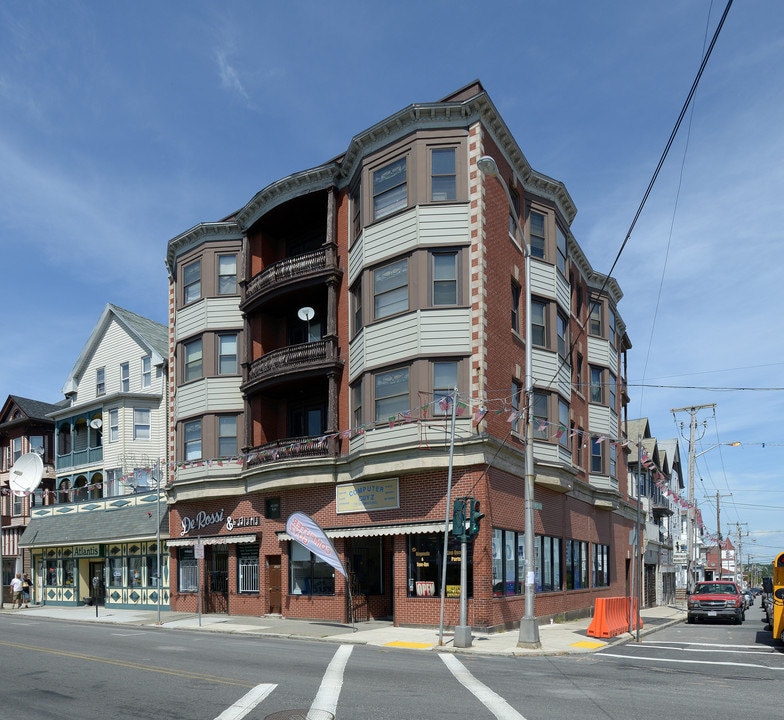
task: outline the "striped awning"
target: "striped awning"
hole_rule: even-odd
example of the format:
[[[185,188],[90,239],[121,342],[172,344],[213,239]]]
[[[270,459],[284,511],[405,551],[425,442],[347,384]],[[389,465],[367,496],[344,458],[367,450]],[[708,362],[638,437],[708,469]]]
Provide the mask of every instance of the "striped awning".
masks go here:
[[[371,537],[404,534],[421,534],[445,531],[445,521],[431,521],[422,523],[385,525],[374,525],[344,528],[324,529],[325,534],[330,538],[365,537]],[[293,540],[285,531],[278,531],[277,536],[280,541]]]
[[[198,544],[207,545],[234,544],[238,544],[253,543],[257,542],[257,537],[254,533],[247,535],[228,535],[212,536],[197,538],[181,538],[171,539],[166,542],[169,547],[186,546],[194,546]]]

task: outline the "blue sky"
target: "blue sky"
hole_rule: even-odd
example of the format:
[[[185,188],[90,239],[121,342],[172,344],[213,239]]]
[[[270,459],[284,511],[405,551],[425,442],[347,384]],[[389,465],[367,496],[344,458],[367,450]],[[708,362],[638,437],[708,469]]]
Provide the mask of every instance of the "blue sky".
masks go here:
[[[488,0],[482,3],[448,0],[250,2],[8,0],[0,5],[0,243],[4,267],[0,365],[0,397],[12,394],[54,402],[107,301],[166,323],[167,285],[164,261],[168,240],[199,222],[222,219],[275,179],[322,163],[344,151],[352,136],[412,102],[436,101],[477,78],[483,83],[534,169],[564,182],[579,211],[572,229],[597,272],[610,272],[726,5],[725,0],[667,0],[650,4],[620,0]],[[784,4],[777,0],[735,1],[662,171],[613,272],[625,293],[619,309],[634,345],[629,354],[630,418],[648,416],[656,437],[677,437],[690,417],[671,409],[716,403],[697,415],[701,427],[694,490],[709,531],[716,532],[716,493],[721,495],[722,533],[743,531],[743,555],[765,561],[784,548],[784,436],[784,336],[779,318],[784,300],[779,211],[784,193]]]

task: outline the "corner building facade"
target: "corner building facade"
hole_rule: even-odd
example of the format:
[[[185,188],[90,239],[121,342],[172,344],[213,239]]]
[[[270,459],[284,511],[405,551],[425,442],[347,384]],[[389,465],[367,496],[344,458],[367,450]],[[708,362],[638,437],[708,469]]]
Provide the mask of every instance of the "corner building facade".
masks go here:
[[[624,360],[630,345],[617,306],[622,294],[615,281],[594,271],[568,228],[577,210],[563,184],[533,170],[478,81],[438,102],[412,105],[355,136],[344,154],[323,165],[282,178],[260,191],[239,212],[218,222],[200,224],[169,241],[167,263],[170,277],[171,457],[175,459],[169,485],[172,610],[206,611],[346,621],[391,617],[396,624],[439,626],[442,591],[445,626],[458,625],[462,563],[467,562],[468,625],[484,629],[514,628],[524,613],[524,532],[535,532],[536,572],[535,615],[541,619],[588,614],[596,597],[629,595],[634,511],[628,499],[623,411],[626,403]],[[535,527],[524,527],[526,292],[531,292],[531,317],[535,475]],[[294,512],[305,512],[323,528],[343,562],[349,580],[286,535],[286,520]],[[465,557],[451,533],[451,498],[474,497],[485,515]],[[510,191],[511,206],[497,178],[485,178],[476,167],[481,155],[493,156]],[[524,245],[510,220],[512,206],[531,246],[530,289],[526,282]]]

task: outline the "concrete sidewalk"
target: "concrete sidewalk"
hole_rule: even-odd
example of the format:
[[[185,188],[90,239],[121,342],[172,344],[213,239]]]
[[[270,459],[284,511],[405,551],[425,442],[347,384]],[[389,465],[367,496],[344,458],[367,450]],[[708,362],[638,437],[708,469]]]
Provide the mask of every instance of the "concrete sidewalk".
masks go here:
[[[419,628],[395,627],[391,622],[373,621],[358,623],[354,626],[322,621],[292,619],[276,616],[257,617],[180,613],[167,610],[122,610],[93,606],[64,607],[44,605],[13,610],[7,603],[0,613],[29,621],[35,618],[156,627],[163,630],[185,630],[254,636],[267,636],[426,650],[479,654],[515,656],[536,655],[561,655],[593,652],[608,645],[637,639],[637,631],[603,639],[587,636],[590,618],[566,622],[541,625],[539,629],[541,647],[534,649],[518,647],[518,630],[492,633],[473,632],[470,648],[455,648],[453,633],[445,631],[440,638],[439,628]],[[642,627],[639,636],[685,620],[686,612],[684,607],[669,605],[641,610]]]

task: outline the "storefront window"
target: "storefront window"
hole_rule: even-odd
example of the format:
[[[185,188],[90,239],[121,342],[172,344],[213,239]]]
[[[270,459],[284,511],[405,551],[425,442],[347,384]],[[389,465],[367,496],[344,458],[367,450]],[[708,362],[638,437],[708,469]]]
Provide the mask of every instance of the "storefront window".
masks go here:
[[[545,536],[536,536],[535,541],[536,567],[536,592],[547,592],[560,591],[562,587],[562,542],[560,538]]]
[[[421,597],[440,596],[443,571],[442,563],[444,544],[443,534],[434,533],[408,536],[408,597]],[[460,597],[461,544],[450,535],[448,542],[445,597]],[[473,596],[473,565],[472,554],[473,544],[468,543],[467,597]]]
[[[194,555],[194,549],[191,545],[190,547],[182,547],[178,549],[178,586],[180,592],[197,592],[198,588],[198,562]]]
[[[146,577],[148,587],[158,587],[158,575],[159,559],[154,545],[150,549],[150,554],[146,555],[145,561],[146,567]],[[161,554],[160,561],[160,567],[162,573],[166,558]]]
[[[142,573],[141,575],[142,566],[140,557],[128,557],[128,584],[132,587],[139,588],[142,584]]]
[[[109,585],[115,587],[123,586],[123,558],[113,557],[108,559],[108,565],[109,569],[108,580]]]
[[[593,587],[600,587],[607,586],[610,584],[609,571],[610,562],[609,555],[609,545],[603,544],[593,544]]]
[[[237,550],[238,556],[237,560],[238,566],[238,592],[243,593],[259,593],[259,543],[239,544]]]
[[[523,578],[525,571],[524,534],[509,530],[493,529],[493,597],[500,597],[511,595],[519,595],[523,593],[524,585]]]
[[[73,586],[74,582],[74,560],[70,558],[63,561],[63,584],[67,586]]]
[[[334,594],[335,589],[334,570],[329,564],[321,560],[297,542],[292,542],[290,553],[290,595],[325,595]]]
[[[45,582],[47,586],[54,586],[58,585],[58,577],[60,573],[61,564],[61,560],[50,560],[49,559],[45,576]]]

